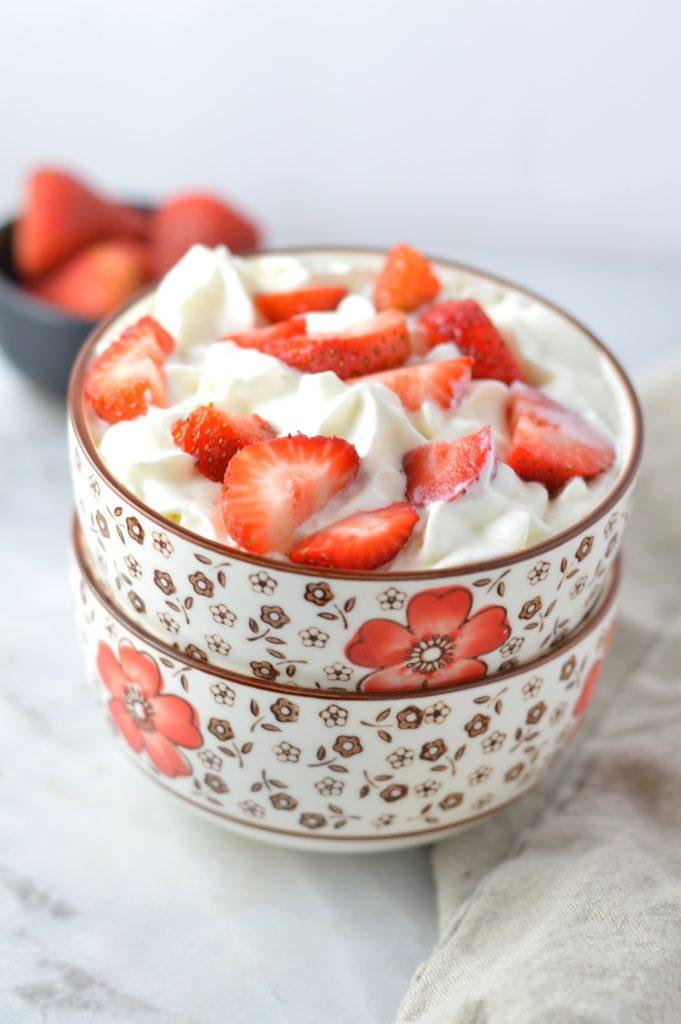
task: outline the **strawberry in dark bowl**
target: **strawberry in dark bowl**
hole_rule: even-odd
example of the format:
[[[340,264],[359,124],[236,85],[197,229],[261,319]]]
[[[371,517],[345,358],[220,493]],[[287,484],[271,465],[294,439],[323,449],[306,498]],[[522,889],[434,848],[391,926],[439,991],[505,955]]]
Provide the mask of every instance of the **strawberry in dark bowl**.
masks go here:
[[[210,663],[303,687],[357,689],[367,686],[363,629],[380,618],[382,646],[399,637],[400,688],[438,687],[474,671],[478,677],[528,662],[571,632],[595,604],[621,539],[640,454],[640,413],[631,386],[615,360],[586,329],[539,297],[486,275],[398,246],[389,253],[352,250],[303,250],[235,257],[226,249],[196,246],[157,285],[96,332],[84,349],[71,381],[72,454],[79,515],[100,583],[150,632]],[[417,613],[426,595],[434,603],[430,633]]]

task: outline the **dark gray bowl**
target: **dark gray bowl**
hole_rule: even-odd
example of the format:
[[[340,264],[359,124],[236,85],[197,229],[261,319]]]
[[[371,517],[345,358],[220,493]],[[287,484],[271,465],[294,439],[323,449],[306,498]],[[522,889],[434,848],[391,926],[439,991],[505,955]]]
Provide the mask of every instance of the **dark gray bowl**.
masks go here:
[[[71,367],[82,344],[97,322],[73,316],[35,298],[22,289],[14,269],[12,254],[12,237],[14,222],[10,221],[0,227],[0,347],[10,362],[21,372],[41,387],[61,397],[65,395]]]

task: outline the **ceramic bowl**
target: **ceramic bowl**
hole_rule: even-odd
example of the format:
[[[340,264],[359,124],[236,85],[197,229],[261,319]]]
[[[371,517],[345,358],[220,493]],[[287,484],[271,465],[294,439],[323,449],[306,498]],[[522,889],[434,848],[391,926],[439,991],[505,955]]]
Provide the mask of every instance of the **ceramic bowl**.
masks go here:
[[[613,627],[619,578],[618,565],[612,567],[595,611],[569,639],[528,666],[457,687],[394,693],[331,693],[238,676],[199,661],[147,634],[100,590],[76,543],[73,568],[78,623],[87,673],[97,690],[104,712],[123,748],[144,772],[181,801],[234,831],[283,845],[338,852],[392,849],[434,841],[497,811],[529,790],[573,737],[599,677]]]
[[[457,274],[482,298],[501,289],[551,310],[559,331],[572,330],[597,349],[605,361],[629,426],[631,441],[621,472],[609,494],[586,518],[542,545],[489,561],[445,570],[401,572],[345,572],[283,563],[231,549],[187,531],[144,505],[123,487],[103,465],[89,432],[82,394],[83,377],[98,342],[142,314],[139,303],[131,313],[125,310],[92,334],[75,367],[70,386],[70,446],[76,507],[96,576],[113,600],[149,632],[196,658],[238,673],[318,689],[370,690],[385,686],[383,668],[396,668],[390,640],[399,629],[404,640],[404,664],[418,669],[418,651],[433,635],[435,618],[452,682],[461,667],[451,650],[474,618],[475,648],[467,650],[479,674],[490,675],[534,660],[574,630],[593,607],[620,546],[637,472],[641,446],[640,412],[634,392],[619,364],[588,331],[561,311],[524,290],[455,264],[434,260],[440,277]],[[380,265],[382,253],[344,253]],[[423,679],[414,670],[414,686]]]

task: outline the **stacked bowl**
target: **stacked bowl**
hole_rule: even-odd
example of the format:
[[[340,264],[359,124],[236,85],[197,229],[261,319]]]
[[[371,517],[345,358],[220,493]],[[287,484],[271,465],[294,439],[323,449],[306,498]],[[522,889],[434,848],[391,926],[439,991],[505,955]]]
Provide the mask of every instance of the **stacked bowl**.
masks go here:
[[[529,790],[575,734],[601,671],[615,618],[619,573],[617,557],[630,505],[641,451],[640,409],[630,384],[616,361],[586,329],[542,299],[488,275],[440,260],[432,263],[442,273],[455,273],[536,302],[596,348],[605,362],[627,424],[628,450],[609,493],[588,516],[544,543],[491,561],[436,570],[351,572],[285,563],[225,546],[191,532],[149,508],[117,481],[102,461],[89,428],[83,393],[84,376],[101,341],[136,318],[136,302],[91,334],[73,371],[69,397],[71,454],[76,510],[73,539],[77,613],[86,665],[120,741],[147,775],[185,802],[233,830],[283,844],[321,850],[348,851],[397,848],[432,841],[496,811]],[[475,681],[463,668],[475,661]],[[456,664],[469,681],[456,682]]]

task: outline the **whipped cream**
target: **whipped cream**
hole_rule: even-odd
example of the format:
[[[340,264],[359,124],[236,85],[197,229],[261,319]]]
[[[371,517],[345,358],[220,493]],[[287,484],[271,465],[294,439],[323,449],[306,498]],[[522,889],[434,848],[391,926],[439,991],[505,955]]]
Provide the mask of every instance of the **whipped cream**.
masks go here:
[[[250,328],[257,321],[252,298],[256,292],[289,290],[326,282],[345,285],[350,292],[334,312],[306,314],[309,331],[336,331],[367,319],[376,313],[370,298],[373,280],[384,259],[379,253],[322,252],[235,258],[223,246],[213,250],[195,245],[165,277],[154,294],[127,310],[109,329],[100,344],[102,348],[143,315],[152,314],[177,340],[177,349],[166,362],[169,408],[151,407],[146,416],[109,426],[91,415],[91,431],[106,466],[123,485],[147,505],[191,531],[233,546],[220,513],[220,487],[195,471],[193,459],[172,444],[171,425],[208,401],[228,411],[261,415],[279,434],[336,435],[354,444],[362,461],[357,480],[300,528],[296,540],[351,514],[405,500],[404,454],[433,439],[453,440],[491,424],[496,451],[503,457],[509,445],[507,415],[508,387],[495,380],[473,380],[464,401],[452,412],[428,402],[416,413],[407,412],[393,392],[376,382],[342,382],[334,373],[304,374],[263,353],[217,338]],[[617,480],[632,442],[631,414],[612,365],[572,323],[538,302],[476,274],[434,264],[443,287],[438,301],[470,297],[479,301],[514,352],[528,381],[547,395],[576,411],[613,440],[618,458],[612,469],[590,482],[574,478],[551,500],[544,485],[522,481],[509,466],[490,460],[477,482],[452,503],[436,502],[418,510],[420,518],[409,544],[389,567],[396,570],[438,569],[494,558],[538,544],[576,523],[604,499]],[[434,347],[427,360],[453,359],[461,353],[450,343]]]

